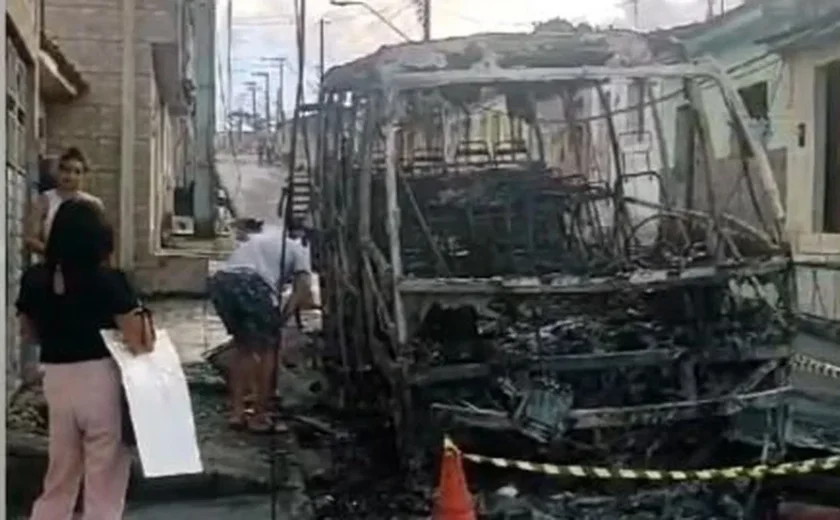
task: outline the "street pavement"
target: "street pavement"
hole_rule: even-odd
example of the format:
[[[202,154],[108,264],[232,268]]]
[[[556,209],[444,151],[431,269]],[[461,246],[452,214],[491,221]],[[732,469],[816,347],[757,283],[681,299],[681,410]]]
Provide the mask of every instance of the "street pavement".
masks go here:
[[[240,155],[235,156],[219,154],[216,158],[216,164],[220,179],[240,217],[251,217],[263,220],[268,223],[278,223],[276,207],[282,193],[283,179],[287,173],[281,165],[259,165],[256,155]]]
[[[154,315],[156,326],[167,330],[184,365],[188,365],[202,362],[204,353],[227,340],[228,336],[221,321],[216,314],[211,302],[205,299],[168,299],[148,303]]]
[[[129,509],[124,520],[158,520],[162,519],[205,520],[267,520],[271,519],[269,496],[242,496],[199,501],[191,501],[143,505]]]

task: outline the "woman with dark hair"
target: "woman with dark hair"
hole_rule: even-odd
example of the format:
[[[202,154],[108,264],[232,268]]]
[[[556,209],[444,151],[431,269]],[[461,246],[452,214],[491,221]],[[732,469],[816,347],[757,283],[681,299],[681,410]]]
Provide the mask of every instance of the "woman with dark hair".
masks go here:
[[[44,391],[48,407],[49,439],[49,463],[42,492],[33,509],[31,520],[69,520],[72,516],[80,485],[84,483],[84,519],[122,519],[131,458],[122,438],[122,390],[119,371],[100,335],[101,329],[119,329],[127,346],[135,354],[151,351],[152,334],[148,334],[137,296],[123,273],[107,265],[113,249],[113,234],[99,207],[88,201],[72,198],[62,203],[56,212],[45,250],[45,261],[27,269],[23,276],[17,303],[23,335],[41,344],[41,362],[44,367]]]
[[[50,231],[52,222],[59,207],[64,201],[75,199],[87,200],[101,208],[103,207],[101,200],[93,195],[82,190],[82,179],[89,169],[88,161],[80,149],[69,146],[59,158],[58,173],[55,187],[38,195],[33,204],[29,218],[26,242],[30,250],[35,253],[43,254]]]

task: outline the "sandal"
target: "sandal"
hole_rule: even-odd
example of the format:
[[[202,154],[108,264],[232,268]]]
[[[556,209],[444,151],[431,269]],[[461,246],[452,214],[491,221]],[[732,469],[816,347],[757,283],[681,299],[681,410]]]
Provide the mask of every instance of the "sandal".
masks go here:
[[[245,414],[232,414],[227,421],[228,427],[234,430],[241,430],[247,427],[248,423]]]
[[[272,423],[269,416],[265,414],[249,417],[246,421],[248,431],[255,434],[280,433],[288,433],[288,428],[285,423],[281,422]]]

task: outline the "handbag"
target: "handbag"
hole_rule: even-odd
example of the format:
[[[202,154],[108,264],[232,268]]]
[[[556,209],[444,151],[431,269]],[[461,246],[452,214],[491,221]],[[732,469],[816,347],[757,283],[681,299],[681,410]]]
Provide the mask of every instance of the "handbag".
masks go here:
[[[137,441],[124,386],[121,381],[121,391],[120,402],[122,425],[122,441],[125,446],[132,448],[136,447]],[[146,334],[151,334],[154,341],[154,322],[152,313],[146,306],[142,306],[135,312],[143,318],[142,338],[144,341],[150,337]]]

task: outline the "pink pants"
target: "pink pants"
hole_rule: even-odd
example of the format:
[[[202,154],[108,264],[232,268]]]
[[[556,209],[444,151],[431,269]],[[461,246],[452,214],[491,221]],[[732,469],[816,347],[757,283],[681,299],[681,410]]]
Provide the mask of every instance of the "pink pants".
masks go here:
[[[31,520],[72,520],[80,486],[83,481],[83,520],[122,520],[130,469],[130,453],[122,442],[121,385],[118,369],[111,359],[59,365],[45,365],[44,389],[49,411],[49,462],[42,494],[34,505]]]

